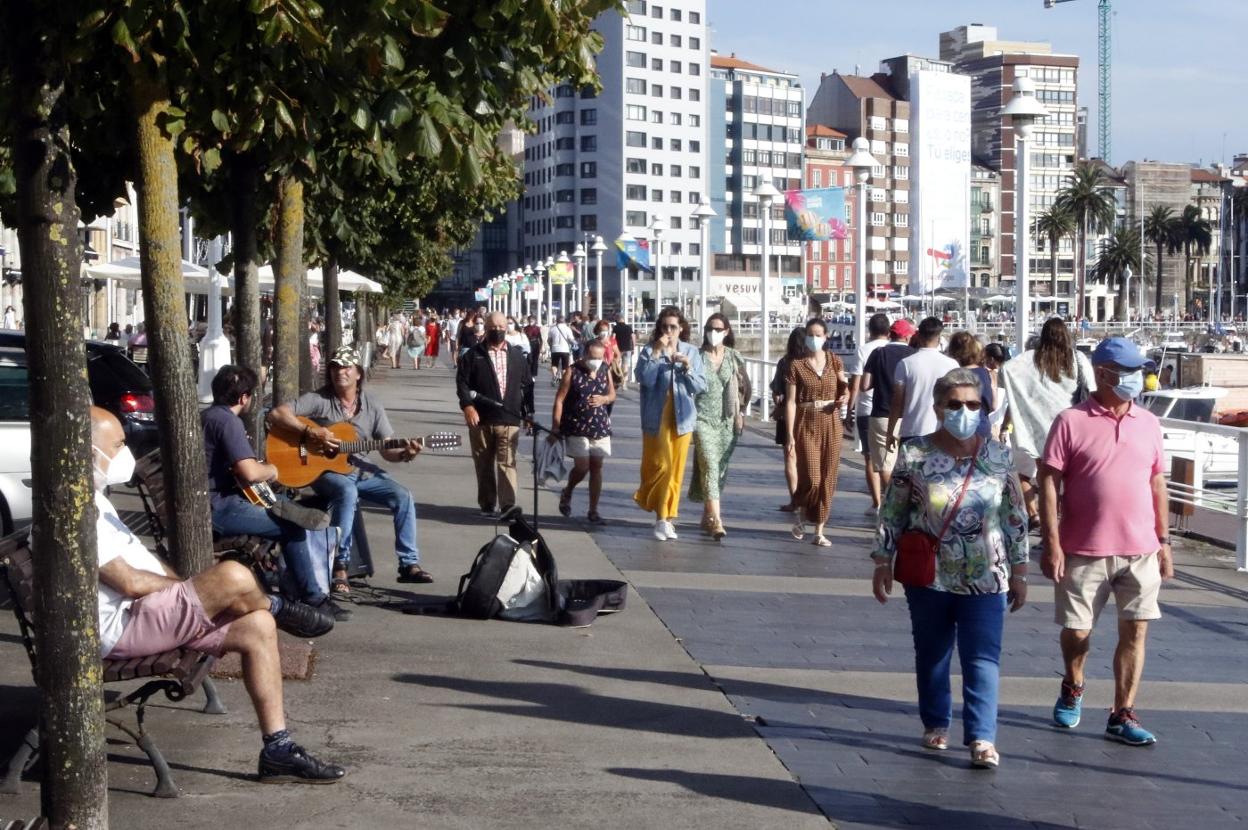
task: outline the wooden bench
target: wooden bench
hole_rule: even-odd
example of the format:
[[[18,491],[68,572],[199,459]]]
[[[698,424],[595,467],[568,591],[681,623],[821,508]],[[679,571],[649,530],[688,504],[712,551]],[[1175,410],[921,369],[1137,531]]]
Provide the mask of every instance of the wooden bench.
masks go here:
[[[160,692],[171,701],[181,701],[202,688],[206,697],[203,713],[223,715],[226,711],[208,674],[216,658],[209,654],[189,649],[175,649],[167,652],[129,660],[103,659],[102,664],[103,683],[124,682],[151,678],[140,687],[116,699],[105,707],[105,721],[129,736],[147,756],[157,776],[157,783],[152,796],[172,798],[178,795],[168,766],[145,725],[145,708],[149,699]],[[38,658],[34,637],[39,622],[34,613],[34,571],[27,529],[0,539],[0,573],[10,592],[22,639],[34,673]],[[40,731],[37,725],[29,731],[10,761],[0,787],[0,792],[16,794],[23,773],[37,761]],[[131,727],[108,715],[134,705],[135,727]]]

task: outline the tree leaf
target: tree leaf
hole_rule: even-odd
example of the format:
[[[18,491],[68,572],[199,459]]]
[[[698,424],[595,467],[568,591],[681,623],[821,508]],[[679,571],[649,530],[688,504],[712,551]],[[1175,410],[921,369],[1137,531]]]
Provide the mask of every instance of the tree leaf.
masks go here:
[[[211,114],[210,119],[213,126],[220,132],[224,134],[229,132],[229,121],[225,113],[218,109],[214,109]]]
[[[113,43],[119,46],[129,54],[133,62],[137,63],[140,59],[137,46],[133,40],[129,28],[124,19],[119,18],[114,24],[111,30],[111,38]]]
[[[350,114],[350,119],[353,124],[361,130],[367,131],[372,122],[372,116],[367,106],[362,102],[356,102],[352,108]]]

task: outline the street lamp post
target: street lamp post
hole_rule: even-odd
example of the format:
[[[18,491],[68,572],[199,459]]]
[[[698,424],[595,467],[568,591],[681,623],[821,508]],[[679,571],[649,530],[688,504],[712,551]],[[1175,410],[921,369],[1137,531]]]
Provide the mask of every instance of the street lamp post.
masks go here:
[[[1130,306],[1130,300],[1131,296],[1130,291],[1131,283],[1133,272],[1129,265],[1124,270],[1123,276],[1124,280],[1123,290],[1126,297],[1126,303],[1124,304],[1125,312],[1125,318],[1124,323],[1129,330],[1130,324],[1130,317],[1131,313]]]
[[[522,296],[523,299],[522,306],[525,316],[532,314],[535,320],[538,319],[538,315],[530,310],[532,280],[534,271],[531,265],[527,264],[523,270],[524,285]]]
[[[869,141],[861,136],[854,139],[852,144],[853,152],[844,164],[854,170],[857,187],[857,213],[856,268],[858,275],[858,282],[855,291],[855,348],[861,348],[866,341],[866,318],[867,256],[867,183],[872,170],[879,162],[869,153]]]
[[[768,296],[769,292],[770,264],[769,260],[771,207],[773,202],[781,197],[779,190],[768,180],[764,179],[754,189],[753,194],[761,204],[760,212],[762,219],[760,287],[761,331],[761,358],[765,366],[770,366],[770,328]],[[768,395],[764,394],[761,397],[761,417],[765,422],[769,416],[768,412],[770,401]]]
[[[1028,202],[1028,142],[1036,121],[1048,116],[1049,112],[1034,96],[1034,84],[1030,78],[1023,77],[1014,80],[1014,94],[1001,113],[1011,117],[1016,139],[1016,162],[1015,193],[1016,197],[1014,247],[1016,278],[1015,319],[1017,353],[1021,354],[1025,349],[1030,326],[1029,261],[1030,227],[1027,220]],[[1083,298],[1076,298],[1077,308]]]
[[[595,314],[598,319],[604,319],[602,263],[604,253],[608,250],[603,237],[599,235],[595,237],[591,250],[595,254],[596,260],[595,307]]]
[[[700,252],[701,256],[700,265],[699,310],[698,321],[700,326],[706,326],[708,289],[710,272],[710,251],[709,247],[710,231],[710,220],[717,215],[705,195],[692,215],[698,222],[700,233]]]
[[[667,230],[668,226],[661,216],[656,216],[650,227],[654,241],[653,261],[656,284],[656,320],[658,312],[663,306],[663,275],[661,261],[661,241],[663,232]]]
[[[568,319],[568,310],[566,298],[566,277],[565,275],[566,267],[571,261],[566,251],[562,249],[556,262],[561,266],[560,271],[560,314],[565,320]]]
[[[584,244],[578,242],[573,255],[576,267],[576,277],[574,285],[576,310],[584,312],[584,305],[585,289],[588,281],[586,272],[587,260],[587,254]]]
[[[546,297],[547,319],[546,323],[548,328],[554,325],[555,317],[553,310],[553,275],[551,271],[554,265],[554,260],[552,256],[548,256],[544,263],[540,268],[546,274]]]

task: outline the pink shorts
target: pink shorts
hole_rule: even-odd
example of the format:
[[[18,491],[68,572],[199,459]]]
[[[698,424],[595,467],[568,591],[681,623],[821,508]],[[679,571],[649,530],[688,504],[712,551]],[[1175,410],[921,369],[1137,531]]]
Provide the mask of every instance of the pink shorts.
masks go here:
[[[186,580],[140,598],[131,605],[120,639],[106,657],[110,659],[127,659],[147,656],[185,647],[217,656],[221,655],[226,635],[235,616],[225,613],[209,620],[191,580]]]

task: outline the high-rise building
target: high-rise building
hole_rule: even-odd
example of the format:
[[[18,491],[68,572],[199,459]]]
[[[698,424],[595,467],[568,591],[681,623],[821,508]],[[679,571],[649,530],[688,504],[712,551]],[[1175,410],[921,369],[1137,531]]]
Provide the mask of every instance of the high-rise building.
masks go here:
[[[718,212],[711,229],[712,273],[718,275],[757,275],[761,269],[762,208],[753,193],[760,181],[770,181],[780,192],[801,187],[802,171],[804,93],[797,75],[763,67],[738,58],[735,54],[726,56],[711,53],[710,116],[710,176],[708,184],[712,207]],[[771,275],[789,275],[797,291],[801,291],[800,244],[787,238],[783,204],[779,200],[773,205],[770,232]]]
[[[890,74],[881,73],[868,77],[834,73],[821,76],[821,83],[807,111],[807,124],[831,127],[846,134],[848,139],[864,137],[870,142],[870,151],[879,163],[871,172],[868,182],[868,260],[867,287],[870,292],[892,291],[908,285],[909,253],[910,106],[893,91]]]
[[[663,271],[662,303],[675,302],[679,277],[686,296],[695,296],[700,257],[699,232],[691,215],[708,189],[707,98],[709,50],[705,0],[673,0],[659,3],[628,0],[625,13],[606,11],[593,24],[606,42],[596,61],[602,88],[598,93],[564,84],[533,100],[528,114],[538,130],[526,138],[524,151],[523,258],[526,264],[567,252],[601,234],[609,245],[620,236],[654,239],[654,220],[666,225],[656,251]],[[654,275],[633,272],[629,289],[637,308],[654,309],[659,299]],[[605,257],[603,265],[606,296],[615,298],[619,284],[614,257]]]
[[[972,78],[972,151],[975,158],[1001,174],[1000,245],[1001,275],[1007,288],[1013,285],[1016,273],[1015,204],[1016,182],[1015,136],[1011,120],[1000,113],[1010,98],[1015,78],[1028,77],[1034,82],[1036,98],[1048,108],[1050,115],[1036,126],[1029,144],[1032,153],[1029,171],[1029,216],[1033,219],[1053,205],[1059,190],[1066,185],[1077,160],[1077,82],[1078,56],[1054,54],[1049,43],[998,41],[996,28],[973,23],[940,34],[940,58],[953,63],[954,70]],[[1059,296],[1073,297],[1074,253],[1070,241],[1064,241],[1059,252]],[[1030,273],[1048,273],[1051,259],[1034,234],[1029,234]],[[1048,281],[1037,280],[1033,293],[1042,296],[1049,292]]]
[[[850,231],[846,239],[806,243],[806,286],[812,300],[823,302],[842,300],[855,291],[855,247],[857,236],[857,194],[854,171],[844,165],[850,154],[846,133],[823,125],[811,125],[806,128],[805,168],[805,189],[846,187],[846,223]]]
[[[968,273],[971,287],[991,288],[1000,284],[999,237],[1001,198],[1001,186],[1000,175],[995,169],[973,160],[971,168],[970,205],[970,243]]]

